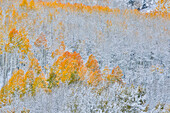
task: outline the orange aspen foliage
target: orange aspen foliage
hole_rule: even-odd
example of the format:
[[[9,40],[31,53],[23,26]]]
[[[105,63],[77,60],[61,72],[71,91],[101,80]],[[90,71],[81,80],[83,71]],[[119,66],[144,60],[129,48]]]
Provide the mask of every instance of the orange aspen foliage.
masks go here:
[[[38,76],[42,71],[41,66],[39,66],[38,60],[36,58],[32,58],[34,59],[31,59],[31,61],[29,65],[29,70],[35,70],[35,72]]]
[[[46,37],[42,32],[39,37],[38,37],[34,43],[35,46],[38,47],[47,47],[47,41]]]
[[[113,12],[113,10],[106,6],[107,7],[97,5],[95,6],[87,6],[81,3],[73,3],[75,4],[66,3],[66,4],[54,2],[42,2],[40,3],[44,6],[46,6],[54,8],[59,8],[65,10],[66,12],[70,11],[68,12],[74,12],[72,11],[77,12],[88,12],[90,13],[95,12],[102,13],[100,12],[104,13],[108,13]]]
[[[106,65],[102,72],[103,76],[106,77],[109,75],[110,75],[110,70]]]
[[[86,78],[85,77],[87,74],[87,69],[84,65],[82,66],[81,66],[79,71],[78,74],[80,78],[80,81],[85,81]]]
[[[96,86],[102,81],[103,81],[102,77],[102,73],[101,75],[100,70],[96,70],[94,71],[90,71],[89,77],[87,81],[88,84],[91,85]]]
[[[123,74],[122,71],[118,65],[117,67],[112,70],[112,73],[107,76],[107,80],[110,81],[115,82],[122,83],[122,78]]]
[[[51,57],[54,58],[55,56],[62,55],[64,52],[66,47],[63,40],[62,42],[61,40],[61,44],[59,45],[59,49],[57,49],[54,51],[52,53]]]
[[[94,71],[99,70],[99,67],[98,62],[95,58],[95,56],[91,55],[90,55],[88,59],[88,60],[85,65],[86,65],[86,66],[89,70]]]
[[[88,60],[85,65],[87,68],[90,74],[89,73],[88,82],[87,80],[88,84],[92,85],[96,85],[100,82],[102,81],[102,76],[101,72],[99,68],[98,62],[95,58],[95,56],[91,55],[90,55]]]
[[[66,4],[55,2],[42,2],[41,0],[40,4],[44,6],[53,7],[51,8],[56,8],[56,10],[61,9],[66,11],[67,12],[79,12],[83,13],[87,12],[91,14],[92,12],[105,13],[112,13],[117,16],[118,15],[119,15],[122,11],[124,16],[126,15],[124,14],[128,15],[125,12],[126,11],[121,10],[118,8],[112,9],[107,6],[102,6],[98,5],[92,6],[87,6],[81,3],[77,3],[73,4],[67,3]],[[169,4],[170,4],[168,0],[160,0],[159,2],[158,0],[158,5],[157,9],[162,10],[161,12],[163,11],[162,15],[159,11],[154,11],[153,13],[149,13],[150,16],[151,17],[159,16],[159,15],[164,18],[167,18],[169,14],[169,13],[166,12],[169,10],[170,10],[169,8]],[[139,12],[139,11],[135,9],[135,10],[128,11],[134,14],[138,17],[144,16],[146,15]],[[165,7],[165,5],[166,3],[168,7]],[[147,16],[148,14],[148,13],[146,14]]]
[[[51,79],[52,77],[52,76],[56,76],[55,79],[60,81],[57,82],[66,82],[66,81],[70,83],[76,81],[80,79],[80,76],[78,75],[79,71],[83,65],[83,61],[80,55],[78,54],[80,53],[73,52],[75,53],[71,53],[67,51],[61,56],[60,55],[56,62],[54,62],[54,63],[50,70],[50,75],[51,75],[49,78],[50,79],[51,76]]]
[[[15,28],[11,30],[9,34],[9,42],[12,42],[12,40],[15,40],[15,36],[18,34],[18,30],[16,30]]]

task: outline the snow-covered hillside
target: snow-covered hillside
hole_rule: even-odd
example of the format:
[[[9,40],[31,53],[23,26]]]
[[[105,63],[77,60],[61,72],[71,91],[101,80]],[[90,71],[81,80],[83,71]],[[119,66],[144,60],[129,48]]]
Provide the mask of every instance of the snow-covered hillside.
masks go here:
[[[48,113],[59,112],[153,112],[164,111],[168,109],[163,107],[163,103],[167,107],[170,103],[170,15],[168,11],[169,1],[162,2],[152,1],[134,1],[133,3],[128,1],[112,0],[59,0],[55,1],[49,0],[9,0],[0,2],[0,80],[1,89],[0,96],[0,104],[1,110],[7,112],[7,110],[19,112],[24,109],[33,113],[40,112]],[[145,2],[147,7],[143,9]],[[157,9],[159,5],[161,9]]]

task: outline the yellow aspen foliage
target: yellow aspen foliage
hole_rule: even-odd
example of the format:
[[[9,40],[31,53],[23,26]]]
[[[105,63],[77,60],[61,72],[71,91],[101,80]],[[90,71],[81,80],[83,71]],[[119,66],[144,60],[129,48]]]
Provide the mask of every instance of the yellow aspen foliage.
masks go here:
[[[104,74],[102,75],[106,75],[105,76],[110,74],[110,70],[108,66],[105,66],[105,67],[102,72]]]
[[[25,92],[24,85],[25,87],[24,80],[24,71],[20,69],[20,70],[17,71],[13,73],[13,75],[5,86],[1,88],[0,97],[0,103],[6,104],[9,103],[9,100],[12,101],[12,97],[16,91],[18,91],[21,97]]]
[[[0,17],[2,14],[2,8],[0,6]]]
[[[26,84],[24,82],[24,71],[20,69],[21,70],[19,70],[15,73],[13,75],[9,81],[8,83],[9,83],[8,87],[12,88],[9,90],[12,91],[13,94],[15,91],[18,91],[22,93],[20,95],[27,93],[25,92],[25,88],[24,88]]]
[[[154,66],[153,64],[151,67],[151,72],[157,72],[161,74],[164,73],[164,69],[163,71],[162,66],[158,65]]]
[[[0,33],[0,54],[3,54],[2,46],[4,45],[3,38],[1,37],[3,37]]]
[[[11,43],[7,43],[6,45],[5,43],[5,52],[11,52],[12,50],[12,49],[9,44]]]
[[[25,79],[24,77],[25,80],[28,84],[32,84],[35,78],[34,77],[34,72],[32,70],[28,70],[25,75]]]
[[[9,96],[9,93],[8,93],[8,85],[7,84],[1,88],[1,91],[0,91],[0,105],[1,105],[0,108],[1,108],[2,105],[6,105],[10,101],[12,100],[10,98],[7,98]],[[11,96],[11,95],[10,96]]]
[[[2,48],[0,46],[0,54],[3,54]]]
[[[40,88],[46,88],[47,84],[45,77],[46,76],[42,73],[37,77],[35,78],[33,84],[32,88],[33,88],[32,94],[35,95],[35,93],[39,91]]]
[[[6,45],[5,43],[5,51],[8,52],[13,52],[17,50],[18,50],[19,53],[22,53],[23,56],[27,54],[30,50],[31,46],[29,42],[29,39],[26,37],[27,35],[24,29],[22,29],[19,31],[14,28],[15,29],[13,29],[9,32],[8,41]]]
[[[28,1],[27,0],[23,0],[21,4],[20,5],[21,7],[26,6],[28,6]]]
[[[15,36],[18,34],[18,30],[16,30],[15,28],[13,29],[9,32],[9,42],[12,42],[12,40],[15,40]]]
[[[84,9],[85,7],[85,11],[91,14],[92,14],[92,10],[93,11],[91,7],[89,6],[85,6]]]
[[[53,19],[53,15],[50,11],[49,16],[49,22],[51,23]]]
[[[1,89],[0,94],[0,104],[7,104],[12,101],[12,98],[15,94],[16,93],[20,95],[20,97],[24,96],[27,93],[31,93],[31,95],[35,95],[35,91],[36,92],[41,88],[46,88],[46,84],[47,85],[45,77],[43,73],[42,73],[37,77],[34,76],[34,72],[32,70],[28,70],[24,76],[24,72],[23,70],[19,70],[15,72],[14,71],[13,75],[8,82],[8,84],[7,84]]]
[[[102,73],[104,80],[106,80],[107,81],[110,80],[111,73],[110,73],[111,70],[108,68],[108,66],[105,66],[105,68],[103,69]],[[109,77],[107,78],[107,77]],[[105,79],[106,78],[106,79]],[[108,78],[109,78],[109,79]]]
[[[111,25],[112,27],[112,22],[109,20],[106,21],[107,27],[108,29]]]
[[[20,14],[18,18],[18,21],[21,21],[25,19],[25,22],[27,17],[28,17],[28,13],[26,12],[24,12]]]
[[[19,37],[18,35],[16,42],[17,40],[16,45],[18,47],[19,51],[20,52],[24,55],[27,55],[30,50],[31,46],[29,42],[29,39],[27,37],[27,31],[26,33],[25,29],[21,29],[19,32]]]
[[[170,1],[168,0],[160,0],[157,2],[157,6],[156,9],[152,12],[150,14],[151,17],[158,17],[156,16],[161,17],[162,17],[166,19],[170,19],[169,16],[169,12],[168,12],[170,9],[169,10],[170,6],[169,8]]]
[[[30,60],[34,58],[34,53],[30,52],[28,55],[28,59]]]
[[[19,14],[18,13],[15,8],[14,10],[13,8],[12,13],[12,17],[15,21],[16,20]]]
[[[31,0],[29,4],[29,8],[31,9],[35,9],[35,4],[34,0]]]
[[[9,80],[7,84],[3,87],[2,88],[0,92],[0,104],[7,104],[12,101],[12,97],[16,94],[15,93],[19,94],[20,97],[22,97],[26,94],[27,94],[31,93],[29,94],[33,95],[41,88],[46,88],[47,84],[45,77],[46,76],[42,73],[38,76],[36,78],[33,70],[28,70],[24,75],[24,71],[20,69],[21,70],[15,71],[14,72],[12,76]]]
[[[21,109],[21,113],[30,113],[30,110],[25,108],[24,106],[22,111]],[[15,108],[13,112],[11,111],[8,113],[15,113]]]
[[[120,66],[118,66],[114,68],[113,69],[111,73],[110,72],[111,70],[106,66],[102,72],[104,80],[107,82],[112,83],[118,82],[119,83],[123,83],[122,80],[122,75],[123,77],[122,70],[118,67]]]

